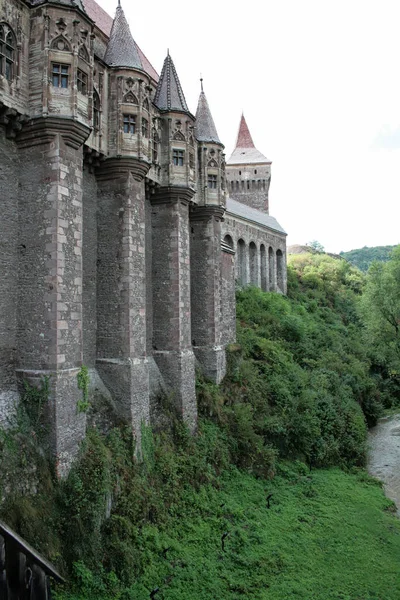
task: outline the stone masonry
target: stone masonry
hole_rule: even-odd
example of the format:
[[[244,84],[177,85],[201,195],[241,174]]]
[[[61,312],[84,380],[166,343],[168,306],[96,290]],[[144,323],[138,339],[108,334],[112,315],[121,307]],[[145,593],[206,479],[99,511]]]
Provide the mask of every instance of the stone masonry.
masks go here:
[[[67,473],[86,430],[87,415],[78,409],[82,396],[77,377],[83,364],[89,367],[92,378],[111,400],[116,418],[132,426],[140,455],[141,425],[156,423],[160,394],[167,394],[193,433],[196,429],[195,368],[201,369],[207,377],[219,384],[226,372],[225,347],[235,340],[235,285],[255,285],[270,291],[286,292],[286,233],[269,213],[270,161],[257,151],[243,116],[236,147],[228,163],[202,88],[196,114],[190,113],[171,55],[167,55],[160,77],[132,37],[124,12],[118,2],[114,21],[92,0],[0,0],[0,428],[12,418],[24,379],[36,385],[49,376],[50,390],[49,407],[50,441],[60,475]]]

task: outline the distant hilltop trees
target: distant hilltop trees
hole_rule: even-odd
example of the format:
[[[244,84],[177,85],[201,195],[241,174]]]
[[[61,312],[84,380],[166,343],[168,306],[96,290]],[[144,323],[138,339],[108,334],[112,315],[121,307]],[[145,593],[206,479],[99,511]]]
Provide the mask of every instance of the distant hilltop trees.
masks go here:
[[[383,246],[369,247],[365,246],[362,248],[344,252],[340,252],[340,256],[346,259],[353,265],[357,267],[363,272],[367,272],[370,265],[375,261],[386,262],[388,261],[393,249],[397,246]]]

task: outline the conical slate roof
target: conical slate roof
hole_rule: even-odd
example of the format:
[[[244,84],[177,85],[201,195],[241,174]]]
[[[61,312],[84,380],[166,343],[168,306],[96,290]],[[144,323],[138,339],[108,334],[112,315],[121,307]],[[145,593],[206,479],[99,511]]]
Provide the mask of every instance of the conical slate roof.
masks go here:
[[[129,26],[122,8],[119,3],[117,7],[116,13],[111,30],[110,36],[104,60],[109,66],[120,67],[137,68],[143,70],[143,65],[138,50],[137,46],[132,36]]]
[[[256,149],[244,116],[242,113],[235,149],[226,164],[251,164],[270,163],[272,162]]]
[[[217,131],[209,108],[208,102],[204,93],[202,88],[199,98],[196,114],[196,137],[199,142],[212,142],[223,145],[219,139]]]
[[[190,112],[188,108],[180,82],[173,62],[171,57],[168,53],[163,66],[153,103],[161,110],[174,110],[186,112]]]

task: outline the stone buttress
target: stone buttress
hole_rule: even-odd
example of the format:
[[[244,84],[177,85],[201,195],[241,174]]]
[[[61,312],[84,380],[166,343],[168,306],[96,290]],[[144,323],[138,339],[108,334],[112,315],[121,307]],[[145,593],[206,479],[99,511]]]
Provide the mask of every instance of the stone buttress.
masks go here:
[[[169,54],[165,60],[154,101],[160,112],[161,134],[161,175],[160,186],[152,197],[153,322],[153,355],[166,384],[171,391],[177,409],[192,430],[197,426],[197,408],[195,392],[195,369],[191,330],[190,250],[189,208],[193,201],[195,193],[197,144],[194,135],[194,118],[189,111],[172,59]]]

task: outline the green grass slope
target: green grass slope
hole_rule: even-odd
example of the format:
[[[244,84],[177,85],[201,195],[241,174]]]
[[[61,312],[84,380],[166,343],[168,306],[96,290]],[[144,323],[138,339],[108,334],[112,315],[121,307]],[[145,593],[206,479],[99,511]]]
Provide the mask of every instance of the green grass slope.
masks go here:
[[[106,433],[89,429],[78,459],[65,481],[55,479],[52,463],[40,448],[45,429],[38,429],[47,395],[27,388],[14,425],[0,434],[0,516],[61,569],[70,582],[67,589],[58,591],[58,600],[144,600],[158,586],[157,600],[291,599],[396,600],[400,597],[398,570],[400,559],[400,524],[379,485],[364,472],[368,423],[374,423],[389,402],[385,384],[386,370],[374,370],[358,305],[364,289],[365,277],[347,262],[321,254],[295,256],[290,260],[288,297],[249,288],[237,293],[237,342],[228,349],[228,373],[220,387],[198,377],[197,394],[200,414],[198,435],[192,437],[170,407],[168,399],[162,399],[164,425],[158,432],[143,427],[142,462],[134,459],[134,443],[130,430],[117,424]],[[220,538],[226,533],[224,551]],[[272,493],[269,509],[265,499]]]

